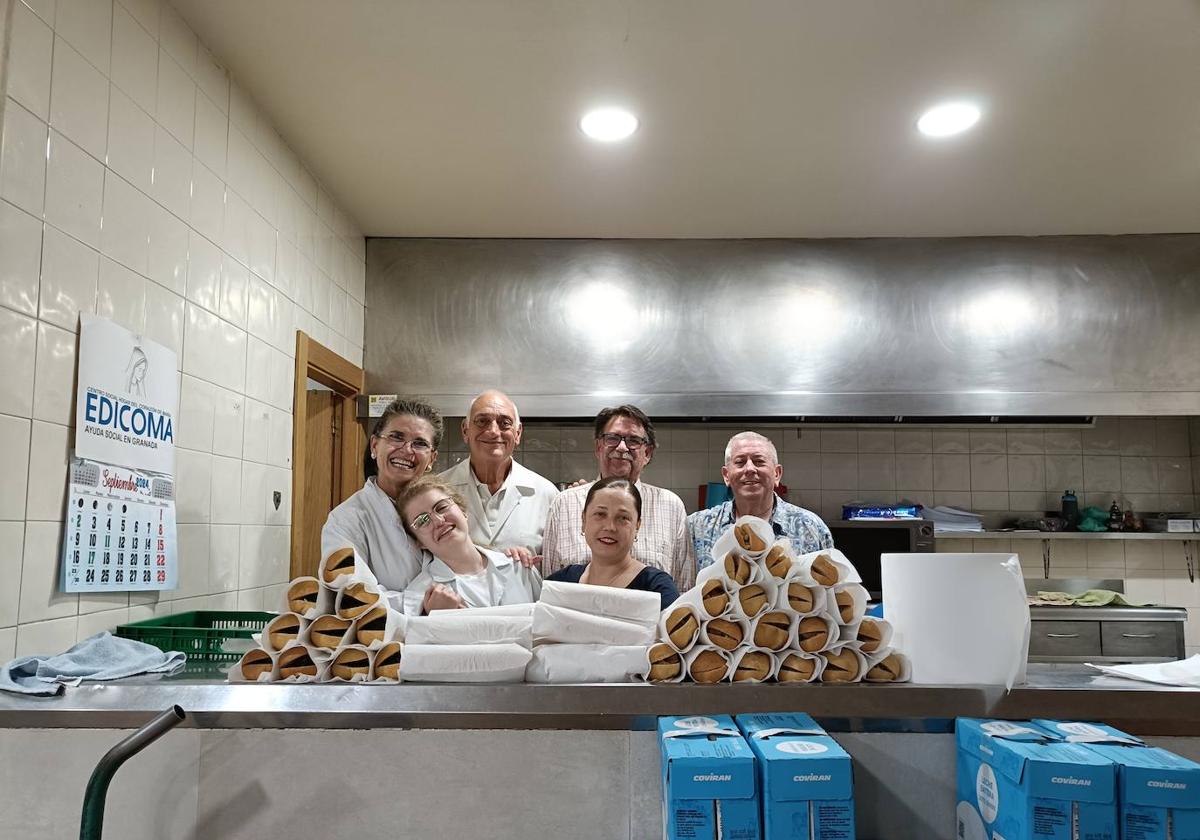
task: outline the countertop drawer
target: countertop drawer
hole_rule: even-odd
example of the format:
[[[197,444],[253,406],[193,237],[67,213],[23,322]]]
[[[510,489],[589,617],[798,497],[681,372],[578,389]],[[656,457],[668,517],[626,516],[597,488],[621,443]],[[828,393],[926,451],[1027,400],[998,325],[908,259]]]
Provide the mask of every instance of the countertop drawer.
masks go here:
[[[1059,656],[1069,657],[1082,656],[1101,656],[1101,623],[1097,621],[1045,621],[1033,620],[1031,624],[1031,633],[1029,649],[1030,656],[1046,657]]]
[[[1181,658],[1184,652],[1181,646],[1182,623],[1165,621],[1101,621],[1102,650],[1105,657],[1157,657],[1170,659]]]

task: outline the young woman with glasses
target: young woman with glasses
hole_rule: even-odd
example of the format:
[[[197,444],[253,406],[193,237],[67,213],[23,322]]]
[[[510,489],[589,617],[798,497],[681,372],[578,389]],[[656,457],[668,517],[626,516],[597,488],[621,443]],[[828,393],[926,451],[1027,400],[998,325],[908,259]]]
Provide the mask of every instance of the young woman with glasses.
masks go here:
[[[364,455],[364,471],[367,477],[364,486],[330,513],[322,529],[321,548],[323,558],[338,548],[352,547],[364,558],[383,587],[397,593],[402,592],[422,568],[421,550],[404,529],[394,503],[407,486],[432,470],[443,435],[443,419],[437,410],[421,400],[402,398],[391,402],[374,424]],[[398,606],[399,596],[390,599]]]
[[[408,532],[433,558],[425,569],[408,584],[403,596],[404,612],[409,615],[424,615],[434,610],[497,606],[535,602],[541,594],[541,575],[536,569],[525,567],[503,553],[474,545],[470,537],[465,501],[455,489],[438,478],[427,477],[408,485],[398,499],[397,506],[402,522]]]

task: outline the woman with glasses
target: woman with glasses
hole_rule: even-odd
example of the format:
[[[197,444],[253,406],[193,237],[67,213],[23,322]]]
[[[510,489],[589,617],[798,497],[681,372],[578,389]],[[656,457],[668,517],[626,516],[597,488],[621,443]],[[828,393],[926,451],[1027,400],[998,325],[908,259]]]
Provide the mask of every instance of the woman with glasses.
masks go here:
[[[432,469],[443,434],[443,419],[437,410],[421,400],[402,398],[391,402],[374,424],[364,455],[364,471],[367,477],[364,486],[331,512],[322,528],[321,543],[322,558],[339,548],[352,547],[364,558],[383,587],[396,593],[402,592],[422,569],[422,554],[401,523],[395,504],[404,489]]]
[[[585,500],[582,517],[582,535],[590,551],[591,558],[588,563],[568,565],[548,576],[547,580],[571,582],[656,592],[660,595],[662,608],[666,608],[680,596],[671,574],[640,562],[634,555],[634,546],[641,523],[642,499],[636,484],[626,478],[613,476],[601,479],[590,486]]]
[[[418,480],[404,489],[397,503],[401,519],[408,532],[433,558],[422,572],[409,582],[403,596],[404,613],[408,615],[424,615],[434,610],[497,606],[535,602],[541,594],[541,575],[536,569],[527,568],[501,552],[479,547],[472,542],[468,526],[465,501],[455,489],[438,478],[429,477]]]

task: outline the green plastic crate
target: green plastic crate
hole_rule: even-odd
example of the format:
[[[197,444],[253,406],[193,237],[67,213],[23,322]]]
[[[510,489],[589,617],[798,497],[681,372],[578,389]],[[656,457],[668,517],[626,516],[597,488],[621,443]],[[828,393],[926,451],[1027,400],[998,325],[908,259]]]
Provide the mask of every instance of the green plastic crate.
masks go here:
[[[181,651],[187,655],[189,662],[233,662],[241,658],[241,651],[224,651],[225,641],[233,639],[250,639],[253,634],[261,631],[275,617],[274,613],[255,611],[191,611],[159,617],[116,627],[115,635],[148,643],[166,651]]]

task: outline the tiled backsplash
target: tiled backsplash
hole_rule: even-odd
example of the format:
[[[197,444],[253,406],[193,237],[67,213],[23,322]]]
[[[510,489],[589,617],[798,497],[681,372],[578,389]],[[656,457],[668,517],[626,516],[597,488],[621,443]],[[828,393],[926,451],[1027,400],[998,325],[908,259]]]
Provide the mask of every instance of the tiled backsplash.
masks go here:
[[[1196,489],[1200,487],[1200,418],[1108,417],[1085,429],[1060,427],[993,429],[932,427],[815,427],[755,429],[772,439],[779,452],[791,500],[828,518],[839,519],[845,502],[894,503],[904,499],[928,505],[951,505],[981,512],[992,525],[1002,519],[1059,509],[1062,492],[1074,488],[1081,504],[1108,508],[1115,498],[1120,506],[1138,511],[1192,511],[1196,506]],[[659,447],[643,476],[648,482],[673,489],[692,511],[698,503],[698,485],[719,480],[725,444],[741,428],[674,424],[656,426]],[[526,425],[518,458],[523,464],[557,482],[595,475],[591,426],[560,426]],[[465,455],[457,417],[447,421],[450,441],[443,462],[452,465]]]
[[[100,629],[177,609],[273,607],[288,573],[292,383],[296,328],[361,365],[366,244],[358,229],[170,5],[159,0],[17,0],[14,8],[0,172],[0,455],[8,473],[0,494],[0,662],[17,653],[58,651]],[[160,594],[64,595],[56,590],[73,403],[78,313],[99,313],[176,350],[181,362],[181,396],[176,487],[181,582],[178,590]],[[285,495],[278,509],[270,502],[274,489]]]

